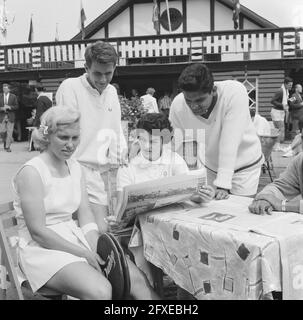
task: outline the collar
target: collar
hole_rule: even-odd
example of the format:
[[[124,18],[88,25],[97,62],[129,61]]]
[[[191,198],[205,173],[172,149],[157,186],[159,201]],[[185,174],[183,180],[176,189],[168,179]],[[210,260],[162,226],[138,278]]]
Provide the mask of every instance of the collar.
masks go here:
[[[141,152],[134,158],[132,159],[131,163],[134,165],[139,167],[143,169],[158,165],[161,165],[171,163],[171,160],[170,155],[167,151],[165,146],[163,146],[162,154],[157,160],[153,161],[151,161],[147,159],[143,156]]]
[[[87,77],[87,73],[83,74],[80,78],[83,85],[83,86],[89,90],[93,93],[98,95],[99,96],[100,96],[108,90],[109,90],[110,84],[105,88],[101,94],[100,94],[98,90],[92,87],[90,83],[88,82]]]

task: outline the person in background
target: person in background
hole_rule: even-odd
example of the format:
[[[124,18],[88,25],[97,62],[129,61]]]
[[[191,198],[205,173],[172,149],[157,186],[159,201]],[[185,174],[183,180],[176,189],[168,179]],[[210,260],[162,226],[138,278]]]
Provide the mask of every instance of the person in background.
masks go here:
[[[33,126],[37,127],[37,129],[40,125],[40,119],[43,113],[51,107],[52,107],[52,102],[49,98],[49,97],[44,94],[45,89],[42,85],[38,85],[35,87],[35,91],[37,95],[36,114],[35,120],[33,124]]]
[[[0,94],[0,123],[2,123],[5,119],[5,126],[6,128],[4,133],[3,134],[4,149],[8,152],[11,152],[11,148],[10,148],[13,141],[13,136],[14,124],[16,116],[16,114],[15,114],[19,107],[18,100],[15,94],[10,93],[10,89],[9,85],[5,83],[4,85],[3,83],[3,93]]]
[[[138,91],[136,91],[138,90],[133,88],[131,91],[131,98],[140,98],[139,95]]]
[[[81,115],[81,141],[75,153],[75,157],[81,164],[85,174],[87,191],[89,196],[89,202],[99,228],[100,232],[106,232],[108,227],[104,219],[108,213],[108,200],[104,182],[101,175],[107,175],[112,164],[126,163],[127,153],[127,145],[123,133],[121,122],[121,109],[119,99],[116,88],[110,84],[113,77],[117,62],[118,56],[116,50],[111,44],[101,41],[90,44],[86,49],[85,54],[85,67],[86,73],[77,78],[69,78],[62,82],[56,94],[56,101],[58,105],[63,105],[70,106],[80,111]]]
[[[265,117],[260,116],[257,112],[256,114],[256,109],[254,108],[250,108],[250,114],[253,121],[254,127],[255,125],[256,131],[258,136],[270,136],[271,133],[271,129],[270,124]]]
[[[167,91],[165,91],[165,93],[163,97],[159,100],[159,107],[160,111],[164,113],[167,117],[169,116],[169,112],[172,101],[172,100],[169,95],[169,92]]]
[[[216,200],[227,199],[230,194],[245,196],[254,196],[257,191],[261,169],[264,158],[262,154],[260,141],[251,119],[249,109],[249,101],[247,91],[242,83],[232,80],[214,82],[212,73],[207,66],[201,63],[195,63],[185,68],[178,79],[179,85],[182,92],[176,96],[171,105],[169,118],[175,131],[181,131],[183,135],[183,140],[175,143],[182,143],[187,133],[191,132],[201,149],[205,148],[205,161],[200,156],[200,160],[207,169],[207,182],[216,187]],[[200,132],[205,138],[201,137]]]
[[[155,90],[154,88],[148,88],[146,92],[146,95],[141,96],[142,101],[144,108],[145,109],[147,113],[159,113],[158,105],[157,104],[157,100],[154,98]]]
[[[284,142],[285,136],[285,121],[288,122],[287,120],[289,112],[288,100],[289,96],[289,92],[293,85],[293,81],[290,77],[286,77],[281,87],[274,95],[271,101],[271,103],[273,106],[271,110],[271,115],[273,122],[274,126],[279,130],[279,135],[278,140],[273,149],[273,151],[287,151],[280,145]]]
[[[302,87],[300,84],[296,84],[295,87],[295,92],[294,92],[289,100],[289,104],[290,108],[289,108],[291,117],[293,124],[293,128],[291,129],[295,132],[299,129],[300,133],[302,131],[303,125],[303,106],[302,91]]]
[[[31,117],[27,119],[26,120],[27,125],[29,126],[33,126],[34,120],[35,122],[36,114],[36,109],[34,109],[36,108],[32,109],[31,113]]]
[[[116,89],[118,96],[120,96],[121,95],[120,91],[120,87],[118,83],[112,83],[112,84]]]
[[[286,152],[283,155],[283,157],[291,157],[295,156],[301,152],[303,151],[302,140],[302,136],[300,130],[298,130],[297,129],[296,134],[291,144],[288,148]]]

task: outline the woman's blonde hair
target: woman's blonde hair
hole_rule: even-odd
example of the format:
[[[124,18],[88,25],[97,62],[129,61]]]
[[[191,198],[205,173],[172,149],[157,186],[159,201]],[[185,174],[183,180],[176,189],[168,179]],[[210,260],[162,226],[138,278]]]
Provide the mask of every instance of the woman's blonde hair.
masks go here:
[[[49,108],[41,117],[41,123],[40,127],[35,129],[32,133],[32,137],[34,142],[38,145],[41,151],[47,149],[49,142],[49,136],[57,131],[59,125],[67,125],[79,122],[80,118],[80,112],[74,108],[60,105]]]

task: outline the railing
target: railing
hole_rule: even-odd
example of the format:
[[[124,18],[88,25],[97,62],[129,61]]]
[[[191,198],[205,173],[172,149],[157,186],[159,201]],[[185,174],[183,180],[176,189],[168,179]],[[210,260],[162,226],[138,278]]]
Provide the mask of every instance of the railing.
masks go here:
[[[192,33],[156,36],[113,38],[107,39],[116,49],[119,55],[118,65],[123,66],[138,64],[149,64],[154,63],[161,64],[196,61],[234,61],[291,58],[303,57],[303,28],[278,28],[276,29],[265,29]],[[0,46],[0,70],[5,71],[40,69],[76,68],[83,67],[85,47],[97,39],[90,40],[53,42]]]

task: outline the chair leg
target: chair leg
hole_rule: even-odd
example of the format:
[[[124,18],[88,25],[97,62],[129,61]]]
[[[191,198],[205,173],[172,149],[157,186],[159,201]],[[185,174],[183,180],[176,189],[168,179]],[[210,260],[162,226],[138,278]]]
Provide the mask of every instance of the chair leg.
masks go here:
[[[273,178],[271,173],[271,169],[269,164],[268,162],[266,166],[267,168],[267,169],[271,182],[273,182]]]

